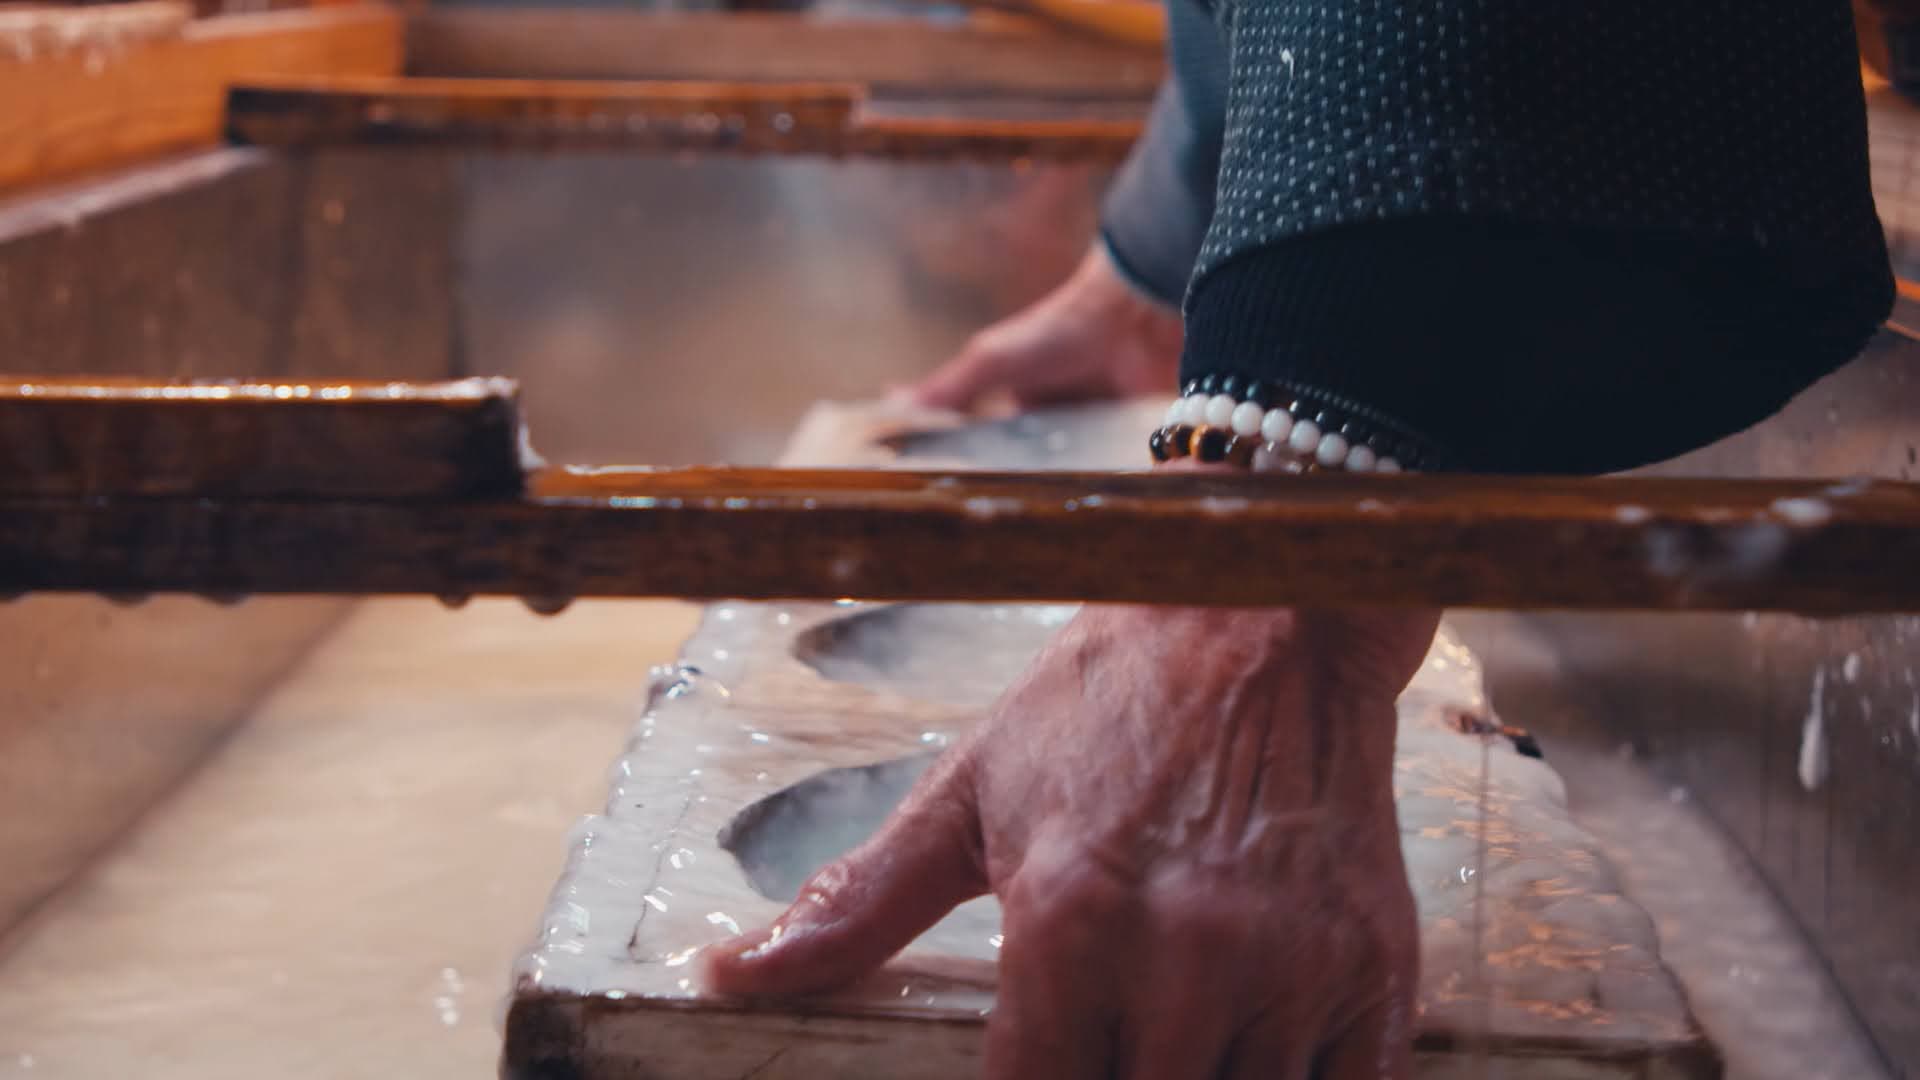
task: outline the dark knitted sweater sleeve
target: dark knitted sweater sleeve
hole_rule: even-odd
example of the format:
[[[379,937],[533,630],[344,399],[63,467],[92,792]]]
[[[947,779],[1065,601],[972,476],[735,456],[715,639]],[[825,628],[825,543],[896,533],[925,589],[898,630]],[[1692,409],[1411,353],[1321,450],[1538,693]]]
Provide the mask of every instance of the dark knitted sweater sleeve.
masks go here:
[[[1891,277],[1867,179],[1864,107],[1849,11],[1840,0],[1563,0],[1219,0],[1218,21],[1232,59],[1217,204],[1188,295],[1184,378],[1229,373],[1266,380],[1309,400],[1361,407],[1441,448],[1456,466],[1483,471],[1612,471],[1666,458],[1754,423],[1859,350],[1891,306]]]

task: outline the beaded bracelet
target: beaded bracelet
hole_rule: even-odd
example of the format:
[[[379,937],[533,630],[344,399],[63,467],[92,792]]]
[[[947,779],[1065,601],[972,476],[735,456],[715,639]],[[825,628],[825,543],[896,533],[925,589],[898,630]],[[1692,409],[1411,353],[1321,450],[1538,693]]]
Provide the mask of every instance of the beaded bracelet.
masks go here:
[[[1287,397],[1271,384],[1231,376],[1195,379],[1168,412],[1164,425],[1149,437],[1149,449],[1157,463],[1190,455],[1202,461],[1230,463],[1259,470],[1307,471],[1325,469],[1386,473],[1430,467],[1437,455],[1420,440],[1378,414],[1324,395],[1295,394],[1288,405],[1273,404]]]

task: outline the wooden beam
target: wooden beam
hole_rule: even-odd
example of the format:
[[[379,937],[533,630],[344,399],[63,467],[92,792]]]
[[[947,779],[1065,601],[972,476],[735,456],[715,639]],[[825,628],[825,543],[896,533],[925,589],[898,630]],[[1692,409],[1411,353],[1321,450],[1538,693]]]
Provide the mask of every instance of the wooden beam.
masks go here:
[[[850,135],[844,152],[869,156],[906,159],[946,158],[1067,161],[1115,165],[1124,160],[1142,131],[1144,120],[986,119],[931,117],[869,117],[863,117]]]
[[[0,592],[48,590],[469,594],[1133,602],[1198,604],[1413,605],[1508,608],[1788,611],[1822,614],[1920,610],[1920,486],[1906,484],[1628,479],[1120,474],[933,474],[902,472],[702,469],[549,470],[520,498],[456,500],[68,497],[0,497]]]
[[[800,84],[559,81],[366,77],[358,78],[256,80],[233,88],[228,121],[234,137],[253,144],[280,147],[410,144],[508,149],[592,149],[649,152],[689,151],[883,156],[893,158],[1049,159],[1114,163],[1124,158],[1140,130],[1140,121],[865,116],[858,110],[865,92],[849,84]]]
[[[125,49],[137,44],[178,37],[193,15],[191,7],[174,0],[149,0],[138,2],[77,6],[31,6],[15,9],[0,8],[0,64],[31,62],[69,54]]]
[[[515,387],[508,379],[477,379],[425,384],[354,382],[299,384],[203,380],[157,385],[142,380],[90,377],[84,380],[37,380],[0,383],[0,495],[74,497],[254,497],[380,499],[510,497],[523,490]]]
[[[772,84],[361,77],[357,78],[249,80],[231,90],[228,111],[231,135],[253,144],[279,146],[412,143],[517,146],[615,146],[668,149],[707,147],[766,150],[844,137],[863,90],[848,84]]]
[[[1011,10],[1027,12],[1058,25],[1113,41],[1143,47],[1159,49],[1164,47],[1167,34],[1166,8],[1161,4],[1139,0],[1013,0],[1005,5]]]
[[[0,189],[47,181],[194,147],[215,145],[222,137],[226,87],[236,80],[276,74],[392,74],[401,67],[401,17],[384,6],[364,6],[214,18],[190,24],[177,39],[141,44],[122,50],[80,50],[25,64],[0,63],[0,179]]]
[[[1159,84],[1165,66],[1158,48],[1101,41],[1012,18],[977,18],[955,24],[919,19],[830,19],[788,14],[643,14],[590,10],[432,10],[410,18],[407,41],[407,71],[424,76],[553,79],[652,79],[733,82],[852,82],[884,95],[940,97],[1001,96],[1065,99],[1148,99]]]

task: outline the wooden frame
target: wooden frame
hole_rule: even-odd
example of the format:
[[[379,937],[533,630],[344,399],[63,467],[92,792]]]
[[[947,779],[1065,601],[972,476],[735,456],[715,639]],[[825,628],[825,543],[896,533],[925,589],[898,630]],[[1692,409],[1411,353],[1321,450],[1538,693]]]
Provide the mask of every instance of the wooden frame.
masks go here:
[[[187,24],[175,37],[128,43],[124,47],[75,49],[27,62],[0,62],[0,168],[0,191],[146,159],[170,152],[218,144],[224,133],[225,89],[236,80],[268,74],[394,74],[402,64],[401,16],[385,6],[366,5],[257,15],[217,17]]]
[[[139,0],[102,5],[10,8],[0,5],[0,62],[21,62],[79,52],[121,49],[139,43],[177,38],[192,17],[191,6],[171,0]]]
[[[473,595],[912,599],[1689,610],[1777,610],[1824,614],[1920,610],[1920,484],[1867,482],[1063,473],[928,473],[845,470],[538,468],[521,483],[499,463],[518,459],[511,384],[492,380],[359,394],[296,386],[254,388],[213,408],[186,386],[20,384],[0,398],[0,451],[0,592],[63,590]],[[250,472],[235,461],[235,431],[284,440],[272,468]]]
[[[924,159],[949,157],[1120,162],[1140,133],[1139,121],[1070,119],[986,119],[865,115],[865,90],[857,85],[676,82],[619,82],[360,77],[356,78],[249,80],[230,91],[229,132],[242,142],[279,147],[366,145],[482,146],[491,148],[828,154]]]
[[[186,21],[184,5],[157,2],[61,16],[61,50],[26,50],[27,62],[0,64],[0,193],[219,142],[227,134],[275,146],[414,143],[617,148],[630,151],[733,150],[924,157],[1057,158],[1112,162],[1124,157],[1165,66],[1146,26],[1124,32],[1140,40],[1124,44],[1030,18],[985,11],[955,25],[911,18],[834,20],[784,14],[634,14],[591,10],[426,12],[407,19],[391,7],[368,4]],[[859,107],[871,97],[969,103],[957,113],[877,116]],[[1020,117],[979,113],[986,100],[1020,104]],[[43,18],[14,29],[21,41],[43,37]],[[1070,0],[1067,23],[1085,15]],[[428,79],[398,81],[402,69]],[[99,32],[78,33],[76,19]],[[581,86],[580,79],[621,80]]]
[[[1003,97],[1055,100],[1148,100],[1164,74],[1164,60],[1156,46],[1114,44],[1018,18],[977,16],[954,25],[909,18],[828,20],[792,14],[646,14],[588,10],[432,10],[410,17],[407,28],[407,75],[428,77],[623,80],[692,80],[712,82],[852,82],[883,96],[952,99]]]

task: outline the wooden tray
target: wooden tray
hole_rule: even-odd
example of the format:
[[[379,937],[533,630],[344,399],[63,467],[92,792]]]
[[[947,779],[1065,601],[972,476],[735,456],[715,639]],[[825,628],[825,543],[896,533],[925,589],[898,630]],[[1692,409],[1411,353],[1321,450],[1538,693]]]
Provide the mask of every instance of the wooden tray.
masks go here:
[[[991,1006],[997,911],[989,900],[966,905],[873,979],[847,992],[782,1009],[703,1000],[693,982],[693,950],[778,914],[784,904],[757,891],[726,846],[752,851],[752,830],[807,809],[756,802],[823,771],[923,756],[963,729],[1066,612],[1066,608],[818,604],[723,604],[711,607],[677,669],[661,673],[625,755],[615,763],[606,814],[582,824],[535,946],[522,961],[508,1018],[501,1074],[512,1077],[670,1078],[892,1077],[958,1079],[977,1075],[985,1014]],[[1652,925],[1619,891],[1597,847],[1568,817],[1559,780],[1545,764],[1456,731],[1452,714],[1483,708],[1477,662],[1445,634],[1402,702],[1397,782],[1406,852],[1422,913],[1425,974],[1418,1044],[1421,1076],[1525,1075],[1529,1077],[1713,1077],[1720,1069],[1658,956]],[[862,824],[835,807],[873,808],[907,773],[854,782],[852,803],[818,803],[813,833],[840,831],[822,850],[856,839]],[[811,426],[792,460],[817,465],[820,454],[872,463],[891,454],[844,435],[857,414]],[[763,885],[792,882],[801,868],[755,865]],[[888,644],[876,658],[861,641]]]

